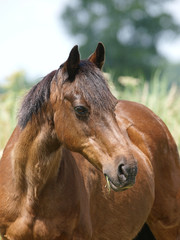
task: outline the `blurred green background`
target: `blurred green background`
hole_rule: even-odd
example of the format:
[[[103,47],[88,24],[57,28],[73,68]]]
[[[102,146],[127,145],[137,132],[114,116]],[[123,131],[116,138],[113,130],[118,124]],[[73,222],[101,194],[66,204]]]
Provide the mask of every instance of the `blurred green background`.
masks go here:
[[[163,54],[162,47],[165,41],[173,42],[180,33],[180,24],[167,9],[170,1],[166,0],[111,0],[75,0],[70,3],[66,2],[65,8],[59,15],[59,21],[63,22],[64,26],[69,37],[79,45],[82,58],[89,56],[94,50],[100,41],[104,43],[106,50],[106,62],[104,68],[105,75],[115,96],[120,99],[125,99],[139,102],[145,104],[164,120],[175,139],[180,150],[180,116],[179,112],[180,106],[180,96],[179,92],[180,80],[180,62],[173,63]],[[30,78],[25,71],[17,70],[4,79],[0,86],[0,150],[1,153],[16,124],[16,117],[19,105],[23,96],[31,86],[39,80]]]

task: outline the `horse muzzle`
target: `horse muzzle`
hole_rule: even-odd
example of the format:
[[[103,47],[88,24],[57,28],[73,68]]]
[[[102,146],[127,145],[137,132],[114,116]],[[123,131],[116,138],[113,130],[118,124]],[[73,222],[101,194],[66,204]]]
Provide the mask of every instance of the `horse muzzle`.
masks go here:
[[[137,163],[131,164],[126,164],[121,162],[118,166],[116,171],[111,171],[111,169],[107,170],[108,171],[103,171],[107,181],[110,187],[115,191],[123,191],[127,189],[132,187],[135,183],[137,172]],[[115,174],[113,173],[115,172]]]

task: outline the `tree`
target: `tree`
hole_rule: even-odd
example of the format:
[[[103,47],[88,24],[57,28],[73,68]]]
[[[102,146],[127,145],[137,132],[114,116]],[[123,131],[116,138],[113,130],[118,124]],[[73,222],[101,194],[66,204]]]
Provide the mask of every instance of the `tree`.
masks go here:
[[[176,35],[179,30],[179,25],[175,24],[171,15],[165,12],[163,7],[165,2],[169,0],[161,1],[163,0],[76,0],[76,2],[73,6],[67,5],[65,10],[61,17],[70,33],[75,37],[79,37],[81,41],[80,46],[80,50],[83,54],[83,57],[91,53],[94,49],[98,41],[102,41],[106,47],[107,55],[105,70],[112,69],[115,75],[132,75],[136,77],[142,74],[148,79],[156,68],[162,68],[166,61],[164,57],[159,54],[157,46],[162,36]]]

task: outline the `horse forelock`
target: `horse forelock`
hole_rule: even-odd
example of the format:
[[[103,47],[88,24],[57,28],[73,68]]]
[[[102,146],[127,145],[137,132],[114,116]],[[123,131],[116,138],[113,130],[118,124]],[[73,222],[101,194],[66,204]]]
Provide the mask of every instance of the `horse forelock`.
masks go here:
[[[80,62],[80,66],[78,75],[77,75],[75,80],[76,82],[76,88],[80,90],[86,102],[95,109],[109,111],[114,110],[114,108],[117,103],[117,99],[113,96],[105,79],[101,70],[99,69],[92,63],[87,60],[85,60]]]
[[[54,70],[42,79],[41,81],[31,88],[31,89],[24,98],[22,102],[22,104],[18,113],[18,124],[22,130],[23,129],[24,129],[27,124],[29,120],[31,120],[33,114],[37,114],[43,105],[43,104],[49,100],[50,94],[50,88],[51,82],[53,78],[57,71],[55,70]]]

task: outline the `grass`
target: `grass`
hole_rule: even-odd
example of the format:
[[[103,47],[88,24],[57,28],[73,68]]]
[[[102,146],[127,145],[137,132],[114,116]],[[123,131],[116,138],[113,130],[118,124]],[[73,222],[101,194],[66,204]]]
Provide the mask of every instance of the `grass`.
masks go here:
[[[17,111],[19,104],[20,100],[27,90],[31,85],[32,83],[29,82],[26,75],[24,71],[18,71],[7,77],[5,82],[4,84],[0,86],[0,150],[3,149],[13,130],[16,124],[16,119]]]
[[[10,136],[16,124],[16,117],[18,109],[19,104],[21,99],[24,94],[24,91],[18,93],[14,93],[14,92],[9,91],[4,94],[1,94],[0,97],[0,139],[0,150],[4,148],[6,143]]]

